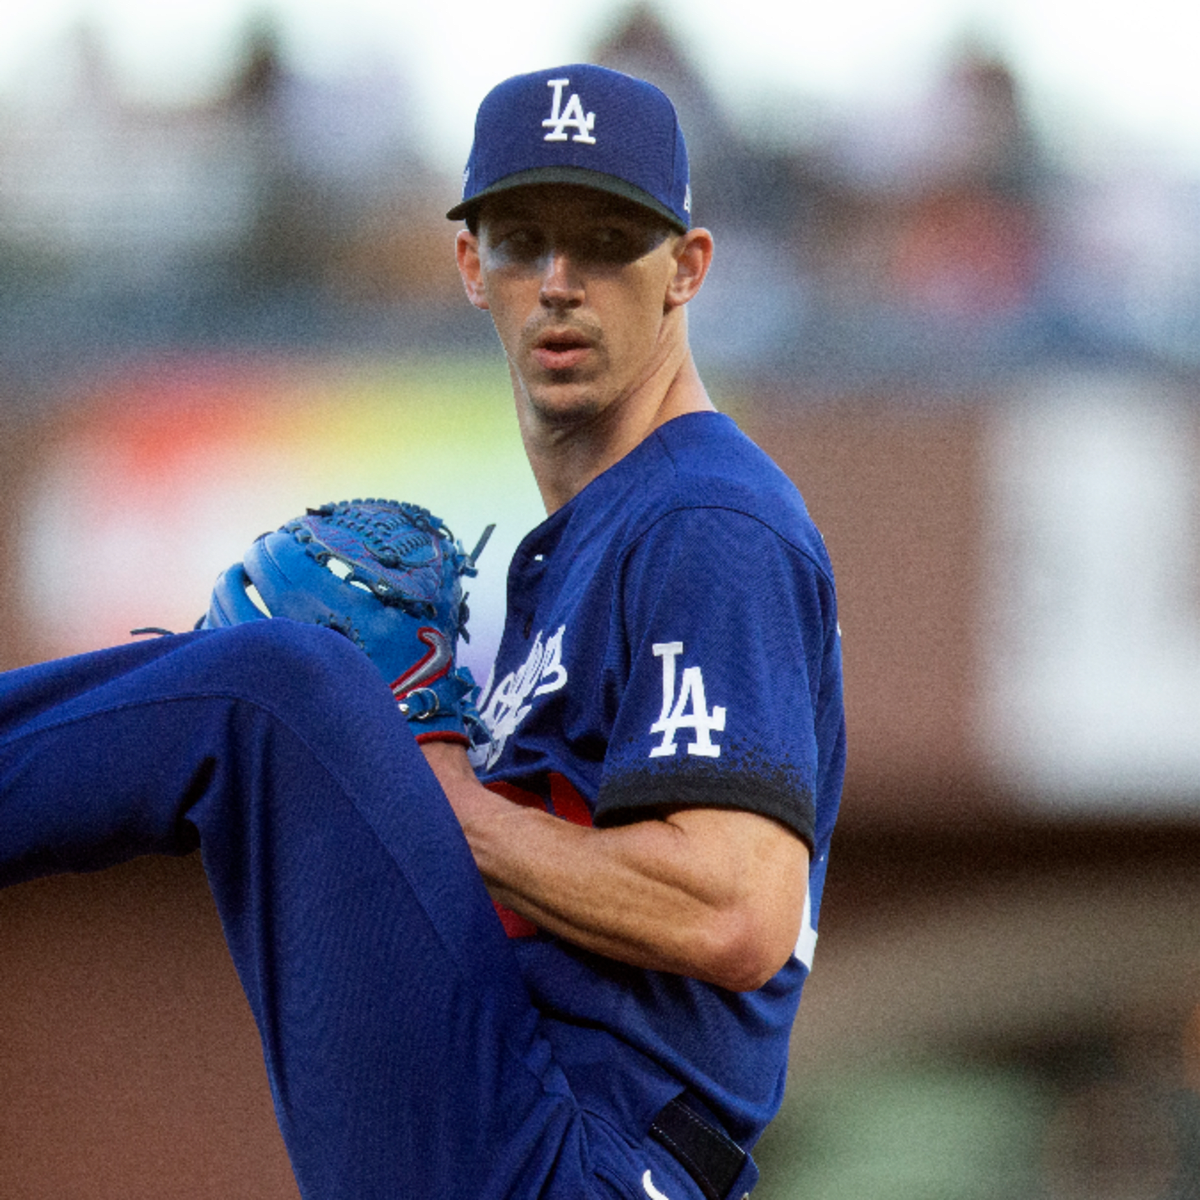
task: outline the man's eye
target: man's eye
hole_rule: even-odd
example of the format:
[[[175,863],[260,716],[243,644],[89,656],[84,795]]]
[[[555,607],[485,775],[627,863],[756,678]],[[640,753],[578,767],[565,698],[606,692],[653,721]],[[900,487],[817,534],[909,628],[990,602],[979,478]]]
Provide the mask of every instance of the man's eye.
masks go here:
[[[615,263],[631,262],[642,255],[647,249],[638,238],[631,236],[627,230],[617,227],[603,227],[592,231],[587,240],[587,248],[590,257],[602,262]]]
[[[599,244],[610,247],[623,249],[629,246],[631,241],[625,231],[617,228],[605,228],[597,231],[596,238]]]
[[[523,259],[534,257],[540,254],[544,243],[542,238],[535,230],[523,228],[516,228],[503,233],[496,241],[497,246],[507,254]]]

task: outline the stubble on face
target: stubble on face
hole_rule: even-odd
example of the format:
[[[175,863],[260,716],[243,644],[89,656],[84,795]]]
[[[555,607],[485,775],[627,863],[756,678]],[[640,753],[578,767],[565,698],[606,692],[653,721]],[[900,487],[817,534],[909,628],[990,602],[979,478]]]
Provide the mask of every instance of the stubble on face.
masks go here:
[[[542,422],[551,427],[563,427],[593,421],[606,406],[602,382],[610,373],[609,351],[603,328],[590,319],[564,318],[554,313],[530,319],[520,333],[515,355],[510,354],[510,366],[529,407]]]

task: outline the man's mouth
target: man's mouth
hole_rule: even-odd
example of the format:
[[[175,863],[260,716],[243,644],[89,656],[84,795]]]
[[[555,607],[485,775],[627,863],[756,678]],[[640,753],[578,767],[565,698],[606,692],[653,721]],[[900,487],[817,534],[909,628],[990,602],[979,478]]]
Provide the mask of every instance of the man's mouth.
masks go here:
[[[568,331],[542,333],[533,344],[532,355],[539,366],[548,371],[558,371],[571,369],[580,365],[586,359],[593,346],[587,337],[579,333]]]

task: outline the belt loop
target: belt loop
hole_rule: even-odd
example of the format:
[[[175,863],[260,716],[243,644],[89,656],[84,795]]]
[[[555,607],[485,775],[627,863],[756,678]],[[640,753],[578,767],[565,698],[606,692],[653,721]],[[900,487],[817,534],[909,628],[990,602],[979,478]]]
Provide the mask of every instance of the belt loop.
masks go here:
[[[758,1175],[749,1155],[721,1129],[698,1114],[680,1096],[668,1103],[653,1120],[649,1131],[681,1164],[698,1185],[706,1200],[744,1200],[749,1194],[748,1188],[737,1196],[733,1195],[734,1187],[748,1174],[751,1187]]]

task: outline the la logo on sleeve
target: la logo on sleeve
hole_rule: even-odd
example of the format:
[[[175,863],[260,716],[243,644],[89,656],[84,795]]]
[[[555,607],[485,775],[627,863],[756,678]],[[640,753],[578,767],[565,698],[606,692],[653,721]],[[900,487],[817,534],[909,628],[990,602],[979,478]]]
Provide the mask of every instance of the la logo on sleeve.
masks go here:
[[[691,729],[695,739],[685,747],[689,755],[714,758],[721,756],[721,747],[712,741],[712,733],[725,730],[726,709],[721,706],[708,707],[701,667],[685,666],[679,674],[678,693],[676,689],[677,676],[676,661],[683,654],[684,643],[676,641],[652,644],[652,653],[663,662],[663,697],[661,715],[650,728],[650,734],[662,734],[662,741],[650,750],[650,757],[674,756],[677,750],[675,739],[680,729]]]

